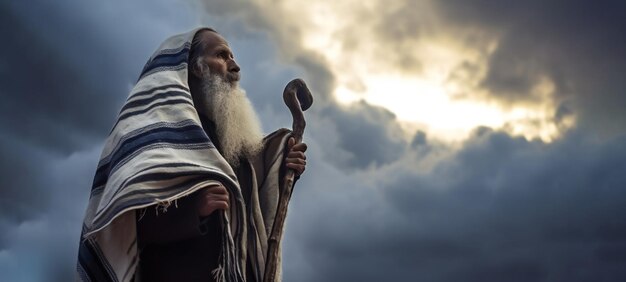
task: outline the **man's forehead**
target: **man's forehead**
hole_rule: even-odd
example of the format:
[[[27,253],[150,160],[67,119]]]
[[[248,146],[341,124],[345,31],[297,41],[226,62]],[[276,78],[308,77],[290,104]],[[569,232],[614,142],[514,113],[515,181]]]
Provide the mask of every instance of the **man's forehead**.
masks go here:
[[[203,30],[200,36],[205,43],[205,46],[209,49],[216,48],[214,47],[221,46],[225,46],[229,47],[228,43],[225,38],[224,38],[219,34],[213,31],[207,30]]]

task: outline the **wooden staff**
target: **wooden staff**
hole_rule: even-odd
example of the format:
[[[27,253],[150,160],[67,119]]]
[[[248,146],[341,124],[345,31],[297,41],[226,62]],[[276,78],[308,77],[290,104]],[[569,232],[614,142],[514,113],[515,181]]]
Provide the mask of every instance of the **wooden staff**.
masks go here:
[[[294,169],[287,169],[283,181],[283,188],[279,200],[276,215],[271,233],[268,240],[268,253],[264,277],[264,282],[275,282],[278,269],[279,244],[281,239],[289,202],[292,194],[295,174]],[[293,120],[293,129],[291,137],[295,139],[295,144],[302,142],[302,137],[306,123],[304,117],[303,111],[305,111],[313,104],[313,98],[308,88],[302,79],[294,79],[288,83],[283,92],[283,99],[292,114]]]

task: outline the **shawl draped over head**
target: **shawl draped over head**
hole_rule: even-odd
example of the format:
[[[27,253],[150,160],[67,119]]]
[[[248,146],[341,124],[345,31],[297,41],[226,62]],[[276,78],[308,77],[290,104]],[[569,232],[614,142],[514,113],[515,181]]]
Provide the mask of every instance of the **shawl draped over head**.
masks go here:
[[[247,161],[252,172],[244,188],[231,167],[220,154],[203,128],[191,96],[188,83],[188,60],[191,42],[200,28],[168,38],[149,59],[123,107],[105,143],[95,175],[83,224],[76,270],[76,279],[82,281],[134,281],[139,259],[136,226],[137,210],[152,207],[166,208],[178,199],[205,187],[222,183],[230,194],[230,210],[222,213],[222,248],[219,255],[219,267],[213,272],[217,281],[245,281],[247,276],[255,277],[258,282],[263,280],[269,233],[272,229],[280,190],[279,172],[282,166],[285,144],[290,132],[286,129],[280,129],[264,138],[264,150],[256,157]],[[252,274],[246,275],[246,260],[251,266]]]

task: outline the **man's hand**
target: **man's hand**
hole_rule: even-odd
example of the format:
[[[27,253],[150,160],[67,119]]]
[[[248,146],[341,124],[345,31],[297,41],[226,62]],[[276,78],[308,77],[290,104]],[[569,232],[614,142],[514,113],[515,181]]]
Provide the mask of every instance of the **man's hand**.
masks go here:
[[[224,186],[220,184],[221,185],[214,185],[200,190],[197,201],[196,200],[198,214],[203,217],[212,214],[216,210],[220,209],[223,210],[227,210],[229,207],[229,195],[227,190]]]
[[[286,167],[294,170],[297,176],[299,176],[304,172],[306,165],[306,157],[304,153],[307,149],[307,145],[305,143],[301,143],[295,144],[295,140],[292,136],[288,141],[288,153],[285,162]]]

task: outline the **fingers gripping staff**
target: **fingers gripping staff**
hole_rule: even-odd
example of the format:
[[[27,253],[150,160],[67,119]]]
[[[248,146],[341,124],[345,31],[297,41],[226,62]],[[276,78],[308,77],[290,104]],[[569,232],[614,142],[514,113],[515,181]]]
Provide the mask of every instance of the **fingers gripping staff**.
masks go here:
[[[294,180],[296,172],[292,169],[288,169],[285,174],[283,181],[283,189],[280,196],[277,209],[275,221],[269,238],[268,247],[268,254],[265,271],[264,282],[272,282],[277,281],[279,249],[279,243],[281,239],[289,201],[292,195]],[[306,124],[303,112],[307,110],[313,103],[313,98],[311,93],[305,83],[302,79],[294,79],[288,83],[283,92],[283,99],[292,114],[293,120],[293,126],[292,136],[295,140],[296,144],[302,142],[302,137]]]

